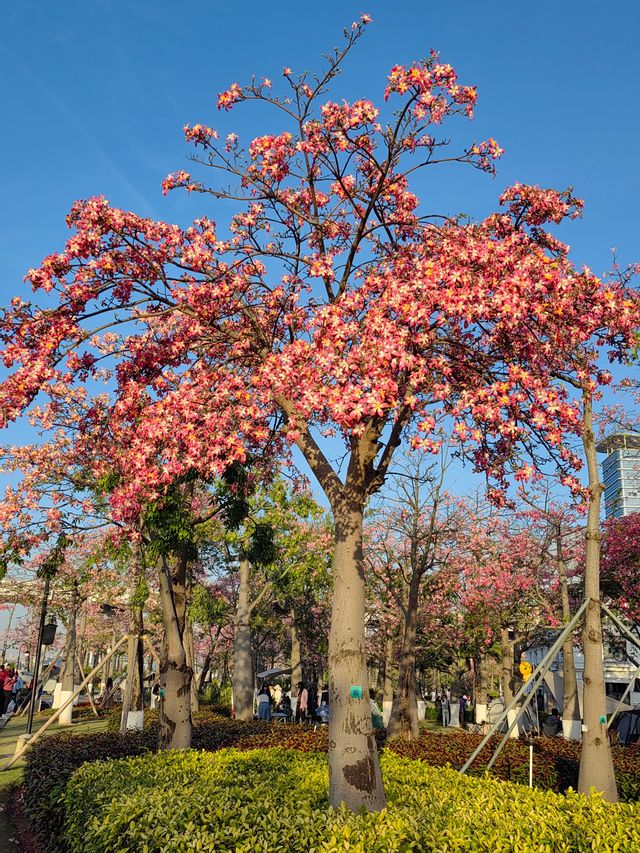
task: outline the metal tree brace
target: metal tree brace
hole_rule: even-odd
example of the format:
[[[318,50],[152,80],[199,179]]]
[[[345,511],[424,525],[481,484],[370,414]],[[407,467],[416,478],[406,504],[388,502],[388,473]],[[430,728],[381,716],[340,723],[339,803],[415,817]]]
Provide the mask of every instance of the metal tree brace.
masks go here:
[[[508,718],[509,713],[516,708],[516,713],[500,743],[496,748],[485,769],[490,770],[507,741],[510,735],[535,695],[542,680],[550,668],[568,635],[573,631],[591,599],[586,599],[571,619],[564,627],[554,643],[540,663],[533,671],[529,680],[525,682],[479,744],[472,754],[459,771],[460,775],[466,773],[490,739],[501,727]],[[640,649],[640,641],[638,637],[633,635],[620,619],[605,605],[600,602],[595,602],[617,627],[623,636]],[[614,719],[616,713],[633,682],[631,681],[610,721]],[[526,696],[521,706],[516,707],[522,696]]]
[[[85,687],[128,639],[126,634],[114,647],[91,671],[85,678],[80,685],[73,693],[33,736],[29,741],[25,741],[23,747],[19,750],[4,764],[0,770],[6,770],[13,766],[26,752],[30,745],[40,738],[49,727],[59,718],[62,713],[75,699]]]

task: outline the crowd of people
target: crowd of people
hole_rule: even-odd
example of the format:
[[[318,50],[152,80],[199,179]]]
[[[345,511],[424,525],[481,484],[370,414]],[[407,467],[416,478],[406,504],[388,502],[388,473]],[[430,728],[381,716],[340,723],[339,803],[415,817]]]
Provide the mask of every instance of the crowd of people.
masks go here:
[[[288,722],[320,724],[327,724],[329,720],[329,689],[326,683],[322,690],[319,694],[316,682],[297,682],[295,696],[292,702],[291,693],[284,693],[280,684],[272,685],[266,681],[261,684],[257,694],[257,715],[259,720],[268,721],[275,719],[283,719]],[[382,712],[374,699],[374,691],[370,690],[370,699],[373,727],[377,729],[383,728],[383,719]]]
[[[258,719],[268,721],[275,717],[289,721],[301,722],[324,723],[328,722],[329,710],[329,701],[328,684],[324,687],[319,697],[316,682],[297,682],[295,696],[292,700],[291,692],[284,692],[281,684],[271,684],[265,681],[261,685],[257,694],[257,705]]]
[[[0,669],[0,714],[7,714],[13,712],[24,687],[24,682],[20,675],[14,668],[3,665]]]

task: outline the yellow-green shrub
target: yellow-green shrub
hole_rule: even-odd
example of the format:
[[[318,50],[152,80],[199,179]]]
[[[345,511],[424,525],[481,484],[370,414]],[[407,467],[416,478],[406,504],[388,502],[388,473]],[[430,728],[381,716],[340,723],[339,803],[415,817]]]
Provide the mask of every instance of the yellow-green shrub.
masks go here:
[[[242,752],[233,749],[216,752],[174,752],[87,764],[72,777],[65,794],[67,846],[74,853],[178,853],[189,851],[234,851],[238,853],[303,853],[410,851],[478,851],[532,853],[584,853],[590,851],[630,853],[640,849],[640,806],[625,804],[611,807],[596,797],[588,799],[574,793],[564,796],[489,779],[462,777],[455,770],[435,768],[385,752],[381,759],[389,805],[386,811],[376,814],[352,814],[344,809],[332,810],[327,803],[328,774],[325,756],[277,749]]]

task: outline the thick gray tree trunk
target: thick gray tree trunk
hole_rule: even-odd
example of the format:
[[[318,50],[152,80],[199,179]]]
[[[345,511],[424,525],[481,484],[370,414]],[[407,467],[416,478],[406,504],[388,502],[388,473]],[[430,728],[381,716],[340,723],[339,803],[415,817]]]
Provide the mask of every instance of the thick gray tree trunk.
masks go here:
[[[302,680],[302,664],[301,643],[297,625],[295,610],[291,609],[291,654],[290,658],[291,676],[291,688],[292,696],[298,685]]]
[[[234,657],[232,682],[233,688],[233,700],[236,719],[248,722],[253,720],[254,679],[251,646],[251,632],[250,621],[251,617],[250,586],[251,565],[247,559],[243,558],[240,562],[238,600],[234,628]]]
[[[394,649],[394,638],[392,634],[387,637],[385,656],[384,674],[383,695],[383,704],[386,702],[393,702],[394,689],[393,688],[393,671]]]
[[[184,640],[186,620],[186,596],[187,560],[181,557],[176,559],[171,567],[164,556],[159,559],[158,572],[164,631],[160,670],[160,680],[161,696],[158,735],[158,749],[186,749],[190,747],[192,731],[191,702],[191,691],[192,671],[188,664]]]
[[[585,598],[589,603],[586,610],[583,634],[584,660],[583,716],[585,729],[583,735],[578,787],[579,792],[586,794],[593,788],[602,793],[603,798],[609,802],[617,802],[618,798],[615,776],[607,729],[600,601],[600,520],[601,498],[605,486],[600,482],[593,429],[592,398],[589,392],[583,391],[583,445],[587,463],[590,496],[586,534],[585,583]]]
[[[199,711],[199,699],[197,678],[195,676],[196,669],[195,660],[195,653],[193,631],[193,624],[190,618],[187,616],[185,628],[185,647],[187,662],[192,671],[193,675],[191,682],[191,712],[193,714]]]
[[[72,589],[65,642],[64,659],[60,675],[61,679],[60,706],[64,704],[74,692],[74,688],[76,668],[76,624],[78,605],[78,584],[74,581]],[[73,702],[62,711],[59,720],[59,725],[72,725]]]
[[[488,668],[488,658],[486,654],[478,654],[474,659],[474,707],[475,723],[484,723],[487,719],[488,695],[489,691]]]
[[[405,616],[398,680],[398,689],[393,701],[391,714],[388,725],[388,736],[390,740],[398,739],[411,740],[419,737],[415,673],[415,668],[418,598],[421,575],[415,572],[411,578]]]
[[[514,697],[514,642],[509,639],[509,629],[504,626],[501,630],[502,670],[502,685],[505,708],[510,704]],[[517,716],[517,710],[515,707],[508,715],[507,721],[509,726]],[[517,723],[511,731],[510,737],[517,738],[519,733],[519,726]]]
[[[334,506],[335,544],[333,563],[333,597],[332,618],[329,642],[329,686],[331,711],[329,729],[330,802],[335,808],[344,802],[350,810],[357,811],[363,806],[370,811],[382,810],[386,804],[375,738],[373,732],[366,660],[364,622],[365,612],[365,595],[363,569],[362,536],[364,501],[355,493],[351,501],[346,497]]]

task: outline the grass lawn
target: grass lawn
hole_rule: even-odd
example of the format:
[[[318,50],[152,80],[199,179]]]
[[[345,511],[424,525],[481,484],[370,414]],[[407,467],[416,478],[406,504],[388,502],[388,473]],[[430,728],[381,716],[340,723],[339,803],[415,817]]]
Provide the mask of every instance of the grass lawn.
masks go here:
[[[16,853],[19,849],[14,838],[14,832],[8,814],[10,792],[12,788],[20,784],[22,777],[23,758],[9,770],[0,772],[0,853]],[[13,716],[0,732],[0,765],[4,764],[14,753],[18,736],[26,732],[27,720],[27,715],[20,717]],[[63,727],[53,724],[47,731],[44,736],[61,731],[91,731],[95,732],[104,730],[107,720],[94,718],[76,723],[71,727]],[[33,729],[34,733],[50,718],[42,715],[35,715]]]

